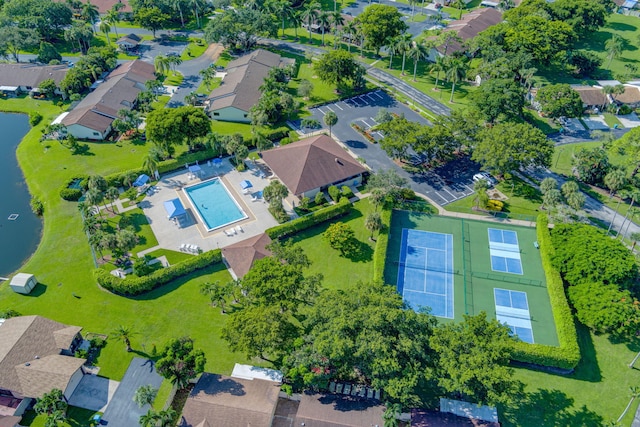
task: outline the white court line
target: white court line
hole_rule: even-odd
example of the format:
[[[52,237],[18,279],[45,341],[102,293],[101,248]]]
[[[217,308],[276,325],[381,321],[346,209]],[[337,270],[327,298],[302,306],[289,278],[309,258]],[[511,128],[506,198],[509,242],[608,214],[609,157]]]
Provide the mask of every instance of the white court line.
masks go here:
[[[329,110],[333,112],[336,112],[332,109],[328,106],[328,105],[324,106]]]
[[[337,103],[334,103],[333,105],[342,111],[344,109],[337,104]]]

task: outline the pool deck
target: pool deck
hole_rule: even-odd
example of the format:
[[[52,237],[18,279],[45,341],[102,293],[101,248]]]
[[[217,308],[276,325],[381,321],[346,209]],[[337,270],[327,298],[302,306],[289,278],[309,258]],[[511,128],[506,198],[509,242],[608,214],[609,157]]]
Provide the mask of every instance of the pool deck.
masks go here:
[[[272,180],[260,177],[261,170],[249,160],[245,162],[248,168],[245,172],[237,172],[226,158],[219,167],[204,162],[199,165],[202,169],[199,177],[193,178],[187,169],[161,176],[160,181],[154,186],[155,190],[142,201],[139,205],[143,210],[158,241],[158,247],[179,251],[182,244],[196,245],[205,251],[224,247],[260,234],[278,223],[268,211],[268,204],[261,199],[252,202],[252,193],[263,190]],[[248,217],[223,227],[210,231],[199,221],[188,198],[182,188],[216,177],[221,177],[226,187]],[[180,199],[187,212],[186,221],[181,221],[181,227],[168,219],[162,202],[176,198]],[[243,194],[239,183],[245,179],[250,181],[253,185],[248,195]],[[224,231],[239,225],[243,231],[228,237]],[[285,207],[288,212],[292,210],[285,200]]]

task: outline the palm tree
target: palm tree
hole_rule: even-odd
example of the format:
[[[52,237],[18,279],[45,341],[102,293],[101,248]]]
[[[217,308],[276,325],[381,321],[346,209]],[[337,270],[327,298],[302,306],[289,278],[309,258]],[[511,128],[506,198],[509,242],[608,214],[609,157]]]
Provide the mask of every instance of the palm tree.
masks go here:
[[[160,419],[159,414],[152,409],[149,409],[147,413],[141,416],[139,420],[141,427],[156,427],[159,420]]]
[[[201,294],[209,296],[212,307],[220,307],[222,315],[226,313],[225,306],[226,302],[226,298],[230,292],[230,286],[221,286],[219,281],[211,283],[212,282],[206,282],[201,285],[200,290]]]
[[[340,44],[339,32],[339,28],[343,26],[345,21],[340,11],[335,11],[330,13],[331,23],[333,27],[334,31],[334,48],[337,49]]]
[[[119,190],[115,187],[112,186],[107,189],[105,193],[105,198],[110,201],[111,211],[113,213],[115,213],[113,206],[113,202],[118,199],[119,195],[120,195]]]
[[[405,70],[406,56],[410,49],[412,45],[411,38],[411,34],[402,34],[398,39],[395,47],[397,54],[402,54],[402,64],[401,75],[405,76]]]
[[[299,38],[298,37],[298,29],[301,25],[302,23],[301,12],[294,9],[292,9],[290,14],[289,19],[293,28],[294,28],[294,35],[296,42]]]
[[[371,232],[370,239],[373,239],[373,232],[378,231],[382,228],[382,222],[380,213],[376,211],[371,213],[366,217],[364,227]]]
[[[623,222],[620,228],[615,236],[617,239],[623,229],[628,217],[632,211],[635,202],[640,199],[640,191],[636,190],[635,190],[628,192],[628,196],[631,198],[631,202],[626,214],[623,220]]]
[[[314,21],[318,16],[318,10],[321,6],[319,2],[314,1],[310,1],[301,12],[301,18],[306,21],[308,27],[309,39],[309,43],[312,44],[311,27]]]
[[[120,339],[125,343],[127,353],[132,351],[130,340],[132,336],[136,334],[130,327],[120,325],[112,332],[116,339]]]
[[[464,0],[454,0],[451,5],[453,7],[457,8],[459,11],[459,18],[457,19],[461,19],[462,14],[462,10],[466,7],[466,2],[465,4]]]
[[[165,75],[171,68],[171,62],[169,58],[169,57],[163,55],[159,55],[155,57],[154,62],[155,69],[157,73],[161,75]]]
[[[173,427],[175,424],[177,414],[175,410],[171,408],[158,412],[158,427]]]
[[[446,67],[446,57],[437,55],[435,62],[430,65],[430,73],[436,73],[436,79],[434,87],[433,91],[434,90],[439,90],[438,85],[440,74],[441,72],[445,72],[447,68]]]
[[[179,56],[171,56],[166,59],[168,59],[169,67],[173,70],[174,76],[177,72],[176,67],[180,65],[183,61],[182,60]]]
[[[401,36],[394,36],[396,37],[387,38],[386,41],[386,47],[387,51],[389,54],[389,69],[392,69],[393,60],[393,56],[398,53],[397,43]]]
[[[270,2],[266,5],[271,13],[272,13],[277,17],[281,17],[282,29],[282,38],[285,38],[285,31],[286,19],[293,13],[293,8],[290,2],[285,0],[275,0]]]
[[[322,46],[326,45],[325,44],[325,31],[326,27],[330,26],[331,22],[331,18],[330,14],[324,11],[321,11],[318,16],[317,19],[318,24],[321,28],[322,40]]]
[[[117,3],[113,8],[108,11],[104,19],[105,21],[114,27],[114,32],[116,33],[116,37],[119,38],[118,30],[117,29],[116,25],[120,20],[120,14],[118,10],[117,10],[115,6],[122,3]]]
[[[153,176],[158,164],[156,158],[150,153],[144,157],[143,161],[142,168],[148,172],[150,176]]]
[[[201,0],[189,0],[189,1],[193,7],[196,20],[197,27],[200,28],[201,24],[200,23],[200,19],[198,11],[202,4]]]
[[[632,253],[637,243],[640,239],[640,232],[633,232],[635,233],[631,233],[630,238],[633,242],[633,244],[631,249]]]
[[[153,387],[154,386],[148,385],[143,385],[138,388],[135,392],[133,399],[136,404],[141,408],[146,405],[152,405],[156,397],[158,390]]]
[[[625,86],[621,84],[618,84],[614,86],[608,85],[604,86],[601,90],[605,95],[610,95],[612,99],[612,101],[616,101],[615,95],[619,95],[625,92]]]
[[[623,412],[617,420],[618,424],[622,420],[635,400],[636,398],[640,397],[640,387],[636,386],[631,386],[629,390],[630,392],[630,400]]]
[[[184,18],[182,8],[182,4],[183,0],[172,0],[171,3],[171,4],[175,10],[177,10],[179,13],[180,18],[181,22],[181,27],[184,27]]]
[[[348,36],[348,42],[347,44],[348,48],[348,52],[350,52],[352,41],[353,36],[355,36],[357,32],[357,25],[355,21],[351,20],[351,21],[347,22],[343,28],[343,30],[344,34]]]
[[[515,7],[515,5],[514,0],[500,0],[498,6],[502,11],[506,11]]]
[[[384,427],[398,427],[398,418],[401,413],[401,405],[397,403],[392,404],[386,403],[386,409],[383,415]]]
[[[94,23],[99,16],[100,15],[98,7],[89,1],[86,2],[88,3],[84,3],[82,7],[82,18],[90,24],[93,31],[95,33]]]
[[[109,33],[111,29],[111,27],[107,21],[106,20],[102,20],[100,23],[99,27],[100,31],[104,33],[108,43],[109,46],[110,44],[110,40]]]
[[[607,69],[610,69],[610,65],[612,61],[612,59],[617,58],[621,55],[624,46],[623,44],[623,40],[618,34],[613,34],[612,37],[605,42],[605,50],[609,53],[607,54],[608,60]]]
[[[331,111],[328,111],[323,118],[325,124],[329,127],[330,133],[330,137],[332,137],[332,126],[336,124],[338,121],[338,117],[335,112]]]
[[[413,81],[416,82],[417,68],[418,61],[427,57],[429,53],[429,51],[425,45],[414,41],[412,46],[407,55],[414,60],[414,68]]]
[[[101,217],[102,217],[102,212],[99,207],[99,205],[104,199],[104,197],[103,192],[97,189],[90,189],[85,195],[86,200],[91,206],[95,206]]]
[[[456,83],[465,77],[467,72],[467,68],[466,56],[454,56],[456,57],[451,57],[449,61],[447,61],[447,68],[445,74],[446,78],[452,83],[452,87],[450,99],[449,103],[452,103],[454,94],[455,88]]]

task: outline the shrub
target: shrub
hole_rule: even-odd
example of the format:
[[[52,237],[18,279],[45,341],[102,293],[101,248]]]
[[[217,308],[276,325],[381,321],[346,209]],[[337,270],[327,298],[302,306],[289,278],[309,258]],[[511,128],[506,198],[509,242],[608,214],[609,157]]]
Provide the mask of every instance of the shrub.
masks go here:
[[[496,211],[500,212],[503,210],[504,204],[503,202],[498,200],[491,199],[487,201],[486,208],[486,209],[492,211]]]
[[[80,189],[74,188],[65,188],[67,187],[60,189],[60,197],[65,200],[70,201],[77,201],[81,198],[83,193]]]
[[[194,271],[204,268],[222,261],[221,251],[217,248],[216,250],[208,251],[166,268],[157,270],[147,276],[142,277],[128,276],[123,279],[117,278],[104,269],[94,269],[94,277],[100,286],[116,294],[126,296],[133,296],[143,294],[170,282],[175,279],[186,275]]]
[[[321,205],[325,203],[325,196],[323,192],[321,191],[315,195],[314,201],[316,205]]]
[[[133,273],[139,277],[145,276],[149,274],[153,271],[153,267],[148,264],[151,259],[150,255],[145,255],[142,257],[136,258],[133,265]]]
[[[123,193],[123,196],[132,201],[133,201],[137,198],[138,194],[138,192],[137,188],[133,187],[132,187],[128,189]]]
[[[100,337],[95,337],[90,340],[90,345],[91,347],[96,349],[100,349],[105,347],[106,343],[105,339],[104,339]]]
[[[36,197],[32,197],[30,203],[31,208],[33,213],[38,216],[42,216],[44,212],[44,207],[43,203],[40,199]]]
[[[633,112],[632,108],[627,105],[621,105],[619,109],[617,114],[621,115],[625,115],[629,114]]]
[[[553,266],[551,260],[555,252],[548,226],[548,219],[546,215],[540,214],[537,221],[537,237],[546,278],[547,286],[559,343],[559,347],[537,344],[530,344],[522,342],[515,342],[513,348],[512,359],[517,361],[569,370],[575,368],[580,360],[580,351],[574,319],[566,297],[564,285],[559,273]]]
[[[303,197],[300,201],[300,208],[306,211],[310,209],[311,203],[311,201],[309,197]]]
[[[384,281],[384,272],[387,252],[391,219],[392,213],[391,209],[383,207],[381,213],[382,227],[378,234],[373,257],[373,281]]]
[[[330,196],[333,200],[334,202],[338,202],[338,201],[340,197],[340,190],[335,186],[331,186],[328,188],[328,192]]]
[[[301,120],[301,127],[306,128],[313,129],[317,129],[321,128],[321,124],[318,120],[311,118],[305,118]]]
[[[33,127],[39,124],[43,118],[41,114],[37,112],[33,111],[29,113],[29,122],[32,127]]]
[[[336,204],[325,208],[275,227],[266,230],[265,233],[272,239],[286,237],[326,221],[332,219],[345,215],[351,211],[351,204],[348,199],[343,198]]]
[[[269,206],[268,210],[276,220],[277,222],[281,224],[287,222],[290,218],[282,206],[277,206],[270,205],[272,206]]]
[[[291,142],[290,138],[286,137],[284,138],[282,138],[279,142],[280,145],[282,146],[290,144]]]
[[[341,189],[342,196],[347,198],[350,199],[353,197],[354,197],[354,195],[350,187],[346,186],[343,186]]]
[[[300,139],[299,134],[295,131],[291,131],[288,133],[288,137],[292,143],[293,142],[297,141]]]

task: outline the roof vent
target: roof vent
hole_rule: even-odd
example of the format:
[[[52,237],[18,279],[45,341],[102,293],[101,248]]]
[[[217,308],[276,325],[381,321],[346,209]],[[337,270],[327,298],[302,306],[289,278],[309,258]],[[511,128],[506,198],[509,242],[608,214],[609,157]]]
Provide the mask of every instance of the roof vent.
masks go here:
[[[36,360],[40,358],[37,354],[35,357]]]
[[[25,363],[25,366],[30,366],[30,363],[26,362],[28,363]]]
[[[342,161],[338,158],[336,156],[335,161],[336,163],[340,165],[343,165]]]

